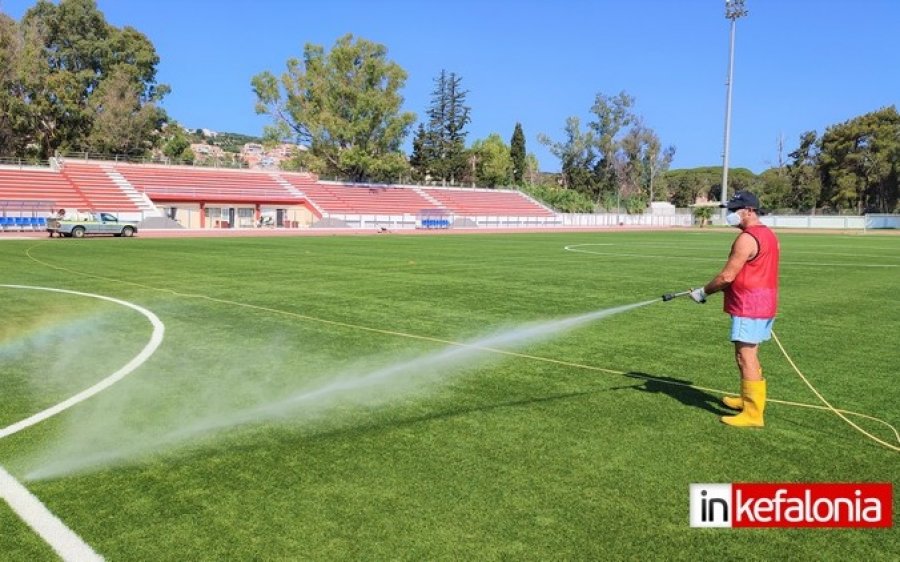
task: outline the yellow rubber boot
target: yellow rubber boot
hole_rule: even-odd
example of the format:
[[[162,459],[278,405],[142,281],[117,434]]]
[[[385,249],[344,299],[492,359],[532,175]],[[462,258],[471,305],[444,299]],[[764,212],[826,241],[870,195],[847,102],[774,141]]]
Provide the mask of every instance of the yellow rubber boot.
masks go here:
[[[764,419],[763,415],[765,407],[766,395],[766,380],[758,381],[742,381],[742,386],[743,410],[738,414],[734,416],[725,416],[721,417],[721,421],[726,424],[737,427],[764,427]]]
[[[744,407],[743,398],[740,396],[724,396],[721,401],[724,405],[730,409],[741,411]],[[762,377],[763,371],[761,367],[758,374]]]

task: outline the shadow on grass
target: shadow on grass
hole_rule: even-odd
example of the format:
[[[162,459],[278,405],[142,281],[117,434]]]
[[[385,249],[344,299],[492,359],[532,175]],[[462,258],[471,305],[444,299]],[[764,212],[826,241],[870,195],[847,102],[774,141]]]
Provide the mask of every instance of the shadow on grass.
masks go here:
[[[726,415],[732,415],[736,412],[722,408],[718,397],[705,391],[691,387],[692,381],[663,376],[651,375],[640,372],[629,372],[624,376],[639,380],[640,384],[615,388],[611,390],[632,389],[642,392],[653,394],[663,394],[675,399],[684,405],[701,409],[715,414],[719,416]]]
[[[472,406],[451,408],[415,416],[378,419],[356,424],[319,431],[313,431],[308,438],[328,437],[345,434],[361,434],[389,429],[416,425],[433,421],[453,419],[475,413],[487,413],[497,410],[521,408],[527,408],[538,404],[582,398],[611,390],[607,388],[600,389],[556,394]]]

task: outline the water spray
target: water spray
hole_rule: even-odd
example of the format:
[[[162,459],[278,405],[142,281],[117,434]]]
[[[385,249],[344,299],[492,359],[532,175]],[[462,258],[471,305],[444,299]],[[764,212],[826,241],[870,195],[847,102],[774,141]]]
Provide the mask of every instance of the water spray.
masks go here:
[[[179,426],[153,435],[123,435],[120,442],[98,447],[81,445],[74,436],[68,436],[69,451],[52,450],[52,458],[37,458],[37,467],[26,473],[26,479],[31,481],[90,471],[97,468],[130,463],[152,452],[176,447],[232,428],[265,422],[291,419],[296,423],[304,423],[327,415],[339,406],[351,404],[375,407],[388,405],[399,396],[407,396],[438,387],[447,381],[485,363],[493,356],[533,358],[519,350],[560,337],[573,330],[609,317],[660,302],[655,299],[559,318],[512,326],[463,342],[428,338],[444,345],[435,350],[404,358],[379,367],[331,373],[287,395],[261,402],[239,409],[202,412],[182,420]]]
[[[335,373],[303,388],[296,389],[293,394],[276,398],[238,410],[200,413],[196,418],[185,420],[181,426],[141,442],[91,451],[80,449],[75,453],[70,452],[30,472],[28,478],[34,480],[55,477],[133,461],[149,452],[167,448],[225,429],[294,415],[305,411],[316,417],[338,403],[345,401],[383,405],[397,392],[405,393],[440,383],[442,379],[476,365],[492,354],[539,361],[612,374],[626,373],[572,362],[531,355],[520,351],[522,347],[560,336],[567,331],[604,318],[661,301],[665,302],[690,295],[691,291],[671,292],[650,300],[563,318],[512,327],[465,342],[461,342],[312,317],[282,310],[202,295],[190,295],[144,286],[149,289],[170,292],[177,296],[196,298],[253,309],[259,312],[289,316],[297,319],[444,344],[444,348],[369,371],[365,370],[349,373]],[[823,409],[871,419],[885,425],[893,431],[900,443],[900,436],[894,427],[882,420],[854,412],[812,405],[773,400],[790,405]],[[865,434],[886,447],[896,450],[896,446]],[[692,385],[685,385],[722,394],[726,392]]]

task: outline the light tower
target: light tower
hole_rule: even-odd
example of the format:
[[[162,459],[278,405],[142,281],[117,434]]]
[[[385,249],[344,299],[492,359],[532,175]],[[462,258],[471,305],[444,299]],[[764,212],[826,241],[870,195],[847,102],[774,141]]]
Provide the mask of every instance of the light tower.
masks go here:
[[[725,0],[725,17],[730,20],[730,41],[728,75],[726,85],[726,109],[724,134],[723,167],[721,194],[721,203],[724,204],[727,200],[727,190],[729,159],[731,123],[732,95],[732,90],[734,63],[734,51],[736,20],[749,14],[744,5],[745,0]],[[720,214],[724,225],[725,208]]]

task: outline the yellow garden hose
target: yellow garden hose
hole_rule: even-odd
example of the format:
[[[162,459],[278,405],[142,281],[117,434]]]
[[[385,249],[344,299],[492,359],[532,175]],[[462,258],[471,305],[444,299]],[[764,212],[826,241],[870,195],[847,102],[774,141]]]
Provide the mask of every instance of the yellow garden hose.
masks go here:
[[[790,365],[801,379],[824,405],[829,410],[839,417],[852,427],[870,439],[892,450],[900,452],[900,447],[891,444],[871,434],[849,419],[839,410],[833,407],[825,398],[810,382],[797,366],[785,349],[777,335],[773,331],[772,335],[779,348]],[[892,427],[896,436],[897,431]],[[898,435],[898,441],[900,441],[900,435]]]

